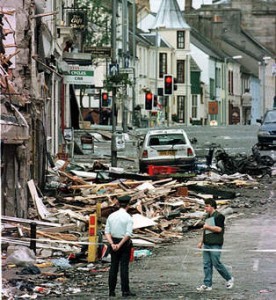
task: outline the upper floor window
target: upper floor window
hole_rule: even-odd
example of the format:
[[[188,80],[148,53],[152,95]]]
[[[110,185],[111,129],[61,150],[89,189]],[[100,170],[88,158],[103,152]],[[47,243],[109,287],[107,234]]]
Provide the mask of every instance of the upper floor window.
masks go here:
[[[216,81],[216,88],[221,88],[221,69],[217,67],[216,66],[216,71],[215,75]]]
[[[234,86],[234,78],[233,71],[229,70],[228,73],[228,93],[232,95],[233,95],[234,89],[233,84]]]
[[[209,82],[210,86],[210,100],[214,100],[216,99],[215,88],[215,80],[211,78],[210,79],[210,84]]]
[[[185,81],[185,60],[177,60],[177,83],[184,83]]]
[[[167,53],[160,53],[159,56],[159,78],[163,78],[164,75],[167,74]]]
[[[185,31],[177,31],[177,48],[180,49],[185,49]]]

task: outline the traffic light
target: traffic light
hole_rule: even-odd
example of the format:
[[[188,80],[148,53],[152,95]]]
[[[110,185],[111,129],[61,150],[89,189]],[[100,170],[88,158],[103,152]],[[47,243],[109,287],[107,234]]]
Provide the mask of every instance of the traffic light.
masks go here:
[[[153,102],[153,94],[150,92],[146,92],[145,95],[145,109],[148,110],[152,110]]]
[[[169,96],[167,95],[171,95],[173,94],[174,86],[174,79],[172,75],[164,75],[164,95]]]
[[[102,103],[102,107],[107,107],[108,105],[108,93],[107,92],[103,92],[101,96]]]

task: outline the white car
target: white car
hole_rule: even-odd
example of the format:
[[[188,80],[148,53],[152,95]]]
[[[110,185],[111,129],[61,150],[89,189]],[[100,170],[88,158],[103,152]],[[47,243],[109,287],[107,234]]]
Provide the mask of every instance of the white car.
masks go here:
[[[150,165],[157,166],[169,166],[176,167],[180,170],[193,170],[195,167],[196,157],[195,152],[188,137],[186,133],[183,129],[163,129],[161,130],[149,130],[145,136],[144,140],[140,148],[139,159],[139,168],[141,173],[147,172]]]

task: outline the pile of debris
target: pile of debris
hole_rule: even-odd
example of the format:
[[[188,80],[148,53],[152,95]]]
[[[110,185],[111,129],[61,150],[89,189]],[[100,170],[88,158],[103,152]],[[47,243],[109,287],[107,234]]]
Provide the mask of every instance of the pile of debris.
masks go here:
[[[117,210],[117,197],[128,194],[132,197],[130,213],[134,220],[134,244],[137,237],[137,245],[144,245],[151,246],[183,237],[183,233],[190,229],[200,228],[203,223],[202,219],[204,214],[204,199],[210,197],[215,198],[221,205],[227,205],[229,200],[236,197],[236,193],[224,191],[222,187],[226,181],[236,185],[256,185],[257,181],[247,175],[241,175],[221,176],[214,173],[203,174],[189,179],[184,182],[180,182],[170,177],[161,179],[144,175],[123,173],[119,174],[114,173],[114,167],[110,173],[107,167],[97,162],[93,171],[83,171],[73,170],[71,165],[63,161],[59,160],[51,171],[47,192],[48,196],[43,196],[32,180],[28,182],[29,189],[34,204],[29,212],[30,220],[2,216],[3,228],[3,241],[9,243],[16,243],[27,246],[31,238],[29,224],[36,223],[37,248],[57,250],[66,253],[79,253],[83,244],[88,242],[88,229],[89,215],[97,212],[99,222],[104,226],[105,220],[109,214]],[[128,179],[119,177],[132,177],[136,179]],[[114,174],[120,178],[114,180]],[[100,212],[96,210],[100,205]]]
[[[97,274],[89,284],[95,288],[100,272],[106,272],[109,270],[101,264],[108,259],[104,237],[104,224],[108,215],[118,209],[117,204],[117,197],[127,194],[131,196],[131,206],[129,212],[133,217],[134,223],[134,230],[133,241],[135,249],[135,257],[148,256],[154,251],[154,247],[162,244],[179,240],[189,231],[201,228],[204,222],[204,198],[215,198],[219,206],[219,210],[225,214],[232,214],[231,204],[239,195],[235,192],[227,190],[227,184],[230,188],[245,186],[258,188],[258,181],[247,175],[236,174],[222,176],[209,171],[200,175],[194,175],[181,182],[172,177],[153,177],[146,175],[127,173],[118,173],[119,168],[111,168],[96,161],[92,169],[80,170],[67,162],[58,160],[48,174],[49,179],[43,195],[31,179],[28,183],[29,190],[33,201],[33,205],[29,212],[30,219],[26,219],[2,216],[2,251],[7,254],[2,256],[4,278],[10,277],[6,275],[16,266],[21,268],[20,273],[31,274],[39,273],[43,288],[39,290],[38,281],[31,283],[20,280],[23,289],[35,293],[48,293],[54,289],[45,288],[45,278],[58,278],[62,281],[70,275],[71,262],[82,262],[81,270],[85,269],[89,273]],[[87,261],[87,253],[89,242],[89,217],[92,213],[98,216],[98,246],[100,250],[98,254],[99,260],[92,264]],[[7,294],[14,293],[11,280],[13,272],[3,291]],[[61,287],[53,290],[58,293],[65,293]],[[50,267],[40,274],[40,268]],[[28,246],[35,251],[29,252]],[[19,284],[17,279],[15,286]]]

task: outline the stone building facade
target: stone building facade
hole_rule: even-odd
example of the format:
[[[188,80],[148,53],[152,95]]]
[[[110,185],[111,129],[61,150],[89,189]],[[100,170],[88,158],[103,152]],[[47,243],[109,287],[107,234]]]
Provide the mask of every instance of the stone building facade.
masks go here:
[[[35,8],[32,0],[25,1],[21,0],[1,1],[0,0],[1,30],[0,70],[1,116],[1,209],[3,215],[22,217],[27,217],[30,200],[27,184],[28,180],[33,179],[38,186],[43,185],[44,178],[46,154],[44,128],[42,120],[43,114],[43,109],[47,96],[44,80],[38,80],[38,68],[35,54],[37,53],[37,37],[36,32],[38,19],[35,18]]]

